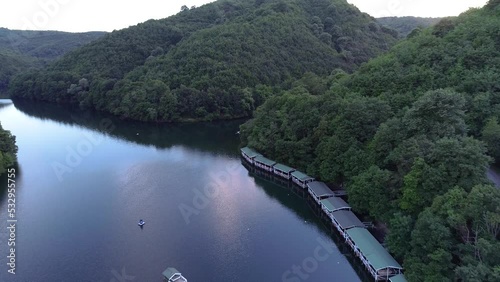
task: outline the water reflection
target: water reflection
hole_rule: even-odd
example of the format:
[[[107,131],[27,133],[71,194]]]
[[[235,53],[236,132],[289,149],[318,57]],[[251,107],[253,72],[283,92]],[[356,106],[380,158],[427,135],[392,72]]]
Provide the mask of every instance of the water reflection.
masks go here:
[[[0,272],[0,281],[110,281],[112,270],[120,270],[125,267],[127,273],[142,281],[157,281],[158,275],[168,266],[175,266],[186,271],[192,281],[201,281],[207,277],[220,281],[280,281],[283,272],[313,254],[318,238],[330,238],[330,231],[306,204],[306,200],[287,186],[282,187],[255,172],[248,172],[241,166],[237,148],[239,141],[235,133],[241,121],[214,123],[170,125],[154,125],[135,122],[125,122],[105,114],[41,103],[36,104],[20,101],[0,111],[0,116],[18,138],[20,146],[20,164],[23,170],[23,184],[19,191],[20,241],[26,246],[18,250],[25,267],[14,280],[5,280]],[[103,131],[101,121],[109,118],[115,126],[106,140],[61,182],[56,180],[49,164],[54,160],[64,160],[67,156],[65,146],[72,146],[90,131]],[[315,281],[360,281],[341,249],[322,263],[310,278]],[[218,195],[199,208],[194,203],[196,196],[195,191],[202,191],[214,176],[221,181]],[[197,209],[188,224],[179,209],[181,203]],[[7,235],[3,220],[0,224],[0,242]],[[142,231],[137,225],[138,218],[143,218],[148,224]],[[229,170],[230,179],[222,180],[216,176]],[[0,202],[0,207],[4,211],[5,197]],[[5,258],[0,258],[0,263],[5,263]]]
[[[87,110],[80,110],[78,107],[67,105],[62,106],[41,102],[34,103],[29,101],[15,100],[14,104],[17,109],[29,116],[35,117],[44,120],[49,120],[56,121],[63,124],[81,126],[122,139],[142,145],[154,146],[161,149],[169,148],[175,145],[181,144],[188,147],[205,151],[215,152],[226,155],[234,155],[238,148],[238,144],[234,140],[239,138],[236,133],[240,124],[245,120],[239,120],[219,122],[190,123],[180,124],[155,124],[132,121],[125,121],[111,115],[105,113]],[[228,136],[234,136],[234,139],[228,138]],[[105,130],[110,127],[113,130]]]

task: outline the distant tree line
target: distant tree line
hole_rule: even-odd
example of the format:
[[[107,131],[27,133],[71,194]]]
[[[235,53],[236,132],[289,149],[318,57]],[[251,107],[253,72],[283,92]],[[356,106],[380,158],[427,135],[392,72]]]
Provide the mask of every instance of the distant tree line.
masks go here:
[[[415,30],[420,30],[434,25],[438,23],[442,18],[435,18],[415,17],[408,16],[404,17],[387,17],[377,18],[377,22],[382,25],[398,31],[400,37],[404,38],[410,34]]]
[[[71,33],[52,31],[29,31],[11,30],[0,27],[0,95],[6,95],[10,80],[14,76],[30,69],[36,69],[44,67],[50,62],[58,58],[64,54],[104,35],[104,32]]]
[[[185,6],[177,15],[161,20],[151,20],[123,30],[115,31],[101,39],[72,52],[43,70],[28,72],[18,76],[10,82],[10,93],[14,97],[49,101],[59,103],[70,103],[111,113],[126,119],[157,122],[228,119],[251,116],[255,108],[270,96],[285,88],[308,72],[323,76],[338,68],[350,73],[365,62],[389,49],[397,40],[395,31],[380,25],[372,18],[362,13],[344,0],[285,1],[281,0],[253,1],[230,0],[215,2],[192,10]],[[81,79],[88,81],[88,87],[80,86]]]

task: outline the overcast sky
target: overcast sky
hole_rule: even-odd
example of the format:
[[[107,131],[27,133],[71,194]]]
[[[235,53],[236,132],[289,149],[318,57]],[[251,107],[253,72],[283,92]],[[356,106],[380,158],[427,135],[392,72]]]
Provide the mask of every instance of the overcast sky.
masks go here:
[[[0,0],[0,27],[16,29],[56,30],[76,32],[91,31],[111,31],[115,29],[121,29],[147,20],[164,18],[179,12],[182,5],[193,6],[200,6],[214,1],[208,0],[183,0],[179,1],[159,0],[137,0],[133,1],[127,0]],[[471,7],[482,7],[488,0],[347,0],[363,11],[375,17],[386,16],[411,16],[432,17],[455,16]]]

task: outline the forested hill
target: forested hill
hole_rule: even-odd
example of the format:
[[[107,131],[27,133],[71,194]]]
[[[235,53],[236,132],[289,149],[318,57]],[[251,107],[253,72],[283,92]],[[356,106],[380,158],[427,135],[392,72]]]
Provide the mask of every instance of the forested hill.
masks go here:
[[[442,18],[431,18],[404,16],[406,17],[387,17],[377,18],[377,20],[381,25],[386,26],[393,29],[398,31],[401,37],[405,37],[409,35],[412,31],[418,28],[426,28],[434,25],[438,23]]]
[[[106,33],[102,32],[73,33],[53,31],[29,31],[11,30],[0,27],[0,94],[6,92],[11,77],[32,68],[40,68],[44,66],[48,63],[68,52],[84,45],[102,36]]]
[[[43,71],[30,73],[17,77],[11,85],[11,92],[14,97],[37,99],[61,103],[78,103],[83,106],[110,112],[121,117],[146,121],[165,121],[223,119],[249,116],[262,101],[303,76],[314,79],[314,74],[327,75],[337,68],[350,73],[365,61],[386,51],[396,42],[397,32],[381,26],[372,18],[343,0],[221,0],[193,9],[186,9],[174,16],[161,20],[151,20],[123,30],[113,32],[101,39],[70,53]]]
[[[500,0],[490,0],[484,8],[470,10],[455,18],[445,19],[432,28],[425,29],[396,45],[388,53],[370,61],[352,75],[339,72],[318,80],[327,90],[320,93],[309,84],[297,82],[291,90],[270,98],[256,110],[255,118],[240,128],[243,142],[275,160],[298,168],[326,182],[344,183],[348,193],[349,202],[354,209],[388,225],[389,231],[386,242],[390,252],[403,263],[408,281],[476,281],[489,282],[500,281],[500,191],[486,179],[486,170],[493,160],[500,161]]]
[[[72,50],[82,46],[103,36],[107,33],[103,32],[96,32],[74,33],[55,31],[31,31],[11,30],[4,28],[0,28],[0,50],[4,50],[18,53],[23,55],[40,59],[49,60],[55,59]]]

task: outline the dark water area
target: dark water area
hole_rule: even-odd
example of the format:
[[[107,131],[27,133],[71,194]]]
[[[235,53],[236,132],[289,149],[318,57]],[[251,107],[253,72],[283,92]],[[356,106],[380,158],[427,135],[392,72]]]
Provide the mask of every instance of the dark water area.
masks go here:
[[[239,154],[238,127],[243,121],[190,124],[148,124],[120,120],[100,113],[53,105],[2,100],[0,104],[0,120],[3,127],[16,135],[19,164],[16,168],[16,216],[16,275],[8,274],[8,212],[7,175],[0,176],[0,281],[162,281],[161,272],[168,267],[176,267],[191,281],[369,281],[345,246],[334,244],[338,240],[298,191],[259,176],[243,167]],[[142,218],[146,223],[142,230],[136,223]],[[321,260],[315,259],[318,252],[322,255]]]

